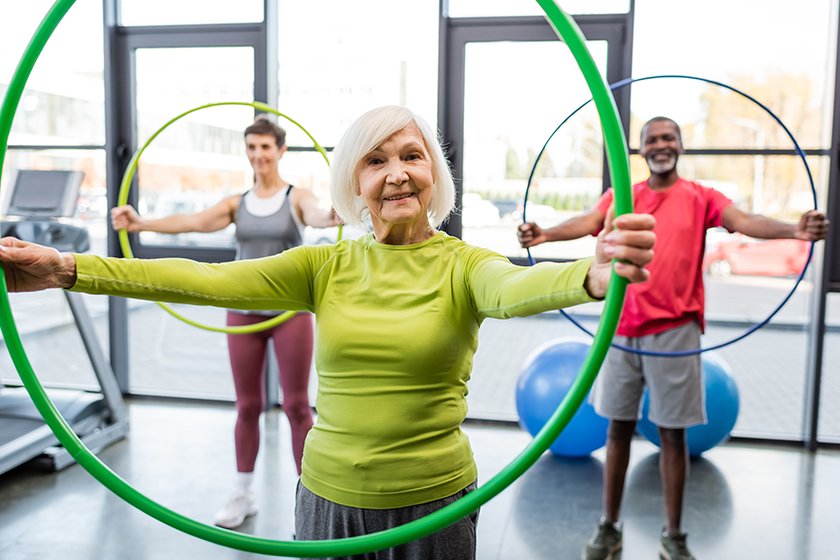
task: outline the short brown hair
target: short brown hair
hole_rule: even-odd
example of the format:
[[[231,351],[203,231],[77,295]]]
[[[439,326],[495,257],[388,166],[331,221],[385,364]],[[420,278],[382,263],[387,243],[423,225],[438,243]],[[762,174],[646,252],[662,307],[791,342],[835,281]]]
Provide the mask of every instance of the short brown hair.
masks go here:
[[[274,137],[277,147],[281,148],[285,145],[286,131],[276,124],[268,120],[267,116],[264,114],[259,114],[256,118],[254,123],[246,128],[244,132],[245,137],[250,134],[263,135],[270,135]]]

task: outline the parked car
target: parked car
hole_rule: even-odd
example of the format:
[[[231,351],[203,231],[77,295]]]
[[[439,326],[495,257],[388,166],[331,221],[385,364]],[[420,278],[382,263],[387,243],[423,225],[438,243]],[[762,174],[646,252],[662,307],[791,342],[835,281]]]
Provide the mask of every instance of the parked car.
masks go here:
[[[703,270],[717,278],[724,278],[733,274],[744,275],[795,276],[801,272],[807,259],[810,244],[805,241],[790,239],[764,240],[754,239],[736,232],[722,242],[709,246],[704,257]]]
[[[513,218],[518,209],[521,209],[522,201],[521,199],[494,199],[490,201],[498,208],[502,220],[508,217]]]

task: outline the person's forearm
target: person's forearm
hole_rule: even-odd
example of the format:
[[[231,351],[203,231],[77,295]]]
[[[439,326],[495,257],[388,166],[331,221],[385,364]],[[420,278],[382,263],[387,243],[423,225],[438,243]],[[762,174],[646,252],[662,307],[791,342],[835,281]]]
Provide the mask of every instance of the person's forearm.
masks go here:
[[[508,261],[500,259],[487,260],[471,277],[470,283],[478,312],[483,316],[501,319],[513,317],[522,317],[593,301],[584,285],[592,260],[591,258],[567,263],[541,263],[531,267],[520,267],[511,265]]]
[[[147,231],[159,233],[172,234],[188,233],[198,231],[190,216],[182,214],[176,214],[163,218],[150,220],[146,219],[141,220],[139,231]]]
[[[748,219],[743,220],[743,222],[736,225],[735,229],[741,233],[750,237],[761,239],[781,239],[785,238],[789,239],[796,238],[796,225],[782,222],[759,215],[750,215]]]
[[[577,239],[593,233],[592,226],[587,221],[580,217],[575,217],[552,228],[544,229],[543,232],[549,242]]]
[[[330,209],[324,209],[318,208],[317,210],[309,213],[306,217],[306,225],[316,228],[326,228],[334,226],[335,222],[333,216],[333,211]]]
[[[70,253],[61,253],[60,255],[62,264],[60,272],[56,275],[58,287],[63,288],[71,288],[75,285],[77,277],[76,264],[74,255]]]

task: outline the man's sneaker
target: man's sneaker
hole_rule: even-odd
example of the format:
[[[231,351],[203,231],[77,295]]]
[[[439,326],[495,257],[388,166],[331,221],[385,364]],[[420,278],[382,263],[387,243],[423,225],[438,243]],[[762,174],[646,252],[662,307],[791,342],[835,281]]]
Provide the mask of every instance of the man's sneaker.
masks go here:
[[[660,558],[663,560],[695,560],[695,558],[688,549],[686,542],[687,534],[675,529],[667,532],[663,526],[663,530],[660,542]]]
[[[224,508],[217,513],[215,517],[215,525],[229,529],[233,529],[239,527],[244,521],[246,517],[251,516],[257,513],[258,508],[254,494],[248,493],[236,492],[231,498]]]
[[[596,529],[583,551],[582,560],[612,560],[617,552],[621,550],[622,544],[622,532],[620,524],[611,522],[602,517],[600,520]]]

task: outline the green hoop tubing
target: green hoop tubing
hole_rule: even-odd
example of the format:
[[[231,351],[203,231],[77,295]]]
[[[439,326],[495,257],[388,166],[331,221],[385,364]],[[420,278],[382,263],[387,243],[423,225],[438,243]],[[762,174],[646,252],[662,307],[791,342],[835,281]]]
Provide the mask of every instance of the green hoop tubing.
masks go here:
[[[63,445],[79,463],[105,486],[135,507],[174,528],[205,540],[229,547],[260,554],[302,557],[320,557],[350,555],[393,547],[426,536],[451,524],[474,511],[503,490],[537,461],[566,426],[588,393],[609,347],[621,312],[627,281],[612,273],[599,326],[580,373],[555,413],[530,444],[501,472],[478,489],[452,504],[428,516],[405,525],[374,534],[329,541],[276,541],[234,532],[202,524],[167,509],[141,494],[107,467],[81,443],[47,397],[26,356],[11,313],[4,274],[0,283],[0,325],[13,360],[26,387],[40,412]],[[585,38],[571,17],[565,14],[553,0],[537,0],[556,32],[567,44],[578,63],[592,93],[602,123],[611,178],[615,189],[616,216],[633,211],[627,146],[613,98],[585,45]],[[11,121],[24,84],[38,55],[55,27],[75,0],[57,0],[36,32],[15,74],[0,112],[0,155],[4,154]]]
[[[311,140],[316,150],[322,155],[328,166],[330,162],[326,151],[304,127],[288,116],[262,102],[237,102],[231,101],[206,104],[186,111],[170,120],[158,129],[133,156],[122,179],[118,199],[118,207],[127,204],[129,191],[141,157],[146,149],[156,137],[171,125],[186,116],[203,109],[220,106],[245,106],[252,107],[260,111],[272,113],[289,121],[302,130]],[[257,332],[271,328],[288,320],[294,316],[296,312],[288,311],[264,321],[250,325],[221,327],[215,327],[203,324],[179,314],[167,304],[160,302],[155,302],[162,308],[173,316],[190,325],[209,331],[233,334],[244,334]],[[125,258],[135,258],[129,242],[127,230],[118,230],[119,242]],[[341,228],[337,239],[341,240]]]

